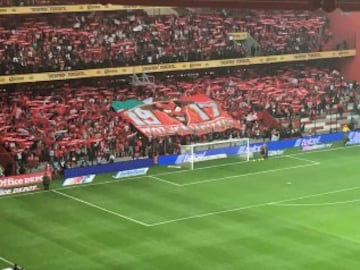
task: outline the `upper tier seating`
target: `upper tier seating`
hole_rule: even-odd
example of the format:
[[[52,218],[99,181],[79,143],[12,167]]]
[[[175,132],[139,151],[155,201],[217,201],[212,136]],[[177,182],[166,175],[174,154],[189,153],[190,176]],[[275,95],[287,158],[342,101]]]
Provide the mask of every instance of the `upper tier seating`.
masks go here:
[[[320,51],[326,47],[332,35],[328,28],[329,22],[325,16],[306,11],[298,12],[254,11],[243,11],[234,15],[200,14],[190,14],[180,17],[173,15],[149,16],[145,11],[137,11],[129,11],[63,14],[55,14],[4,16],[0,18],[0,74],[13,74],[80,69],[99,67],[124,66],[216,59],[234,58],[255,55],[266,55]],[[246,32],[252,35],[260,46],[252,45],[249,49],[241,42],[236,42],[228,35],[232,32]]]
[[[4,7],[15,6],[32,6],[51,5],[61,5],[75,3],[72,1],[63,1],[45,0],[0,0],[0,6]]]

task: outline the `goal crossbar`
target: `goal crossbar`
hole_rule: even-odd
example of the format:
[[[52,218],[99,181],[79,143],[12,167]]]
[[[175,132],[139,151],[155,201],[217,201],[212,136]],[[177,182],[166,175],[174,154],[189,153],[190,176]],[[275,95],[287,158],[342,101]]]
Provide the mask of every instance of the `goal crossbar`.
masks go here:
[[[237,139],[220,140],[209,142],[203,143],[199,143],[187,145],[180,145],[180,154],[176,164],[181,165],[179,166],[193,170],[194,168],[194,164],[195,162],[226,158],[230,156],[238,156],[248,161],[250,157],[249,144],[249,138],[235,138]]]
[[[248,142],[248,138],[242,138],[240,139],[234,139],[222,140],[218,140],[210,142],[203,143],[199,143],[187,145],[180,145],[183,146],[188,146],[192,147],[205,146],[217,145],[230,143],[237,143],[243,141]]]

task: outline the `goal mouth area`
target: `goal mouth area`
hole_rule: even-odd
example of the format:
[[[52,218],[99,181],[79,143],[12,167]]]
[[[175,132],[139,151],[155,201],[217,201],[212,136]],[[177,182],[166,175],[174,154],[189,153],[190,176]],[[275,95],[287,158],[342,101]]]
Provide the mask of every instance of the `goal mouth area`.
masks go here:
[[[176,165],[193,170],[194,168],[194,164],[200,162],[214,160],[223,159],[236,156],[247,161],[248,161],[250,157],[249,148],[249,139],[231,139],[229,140],[215,141],[207,143],[203,143],[187,145],[180,145],[180,154],[177,159],[175,163]]]

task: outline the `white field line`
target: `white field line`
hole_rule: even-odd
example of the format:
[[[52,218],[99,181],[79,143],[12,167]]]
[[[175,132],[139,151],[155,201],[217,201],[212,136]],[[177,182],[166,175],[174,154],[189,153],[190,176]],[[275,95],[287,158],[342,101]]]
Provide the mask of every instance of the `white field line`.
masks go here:
[[[321,149],[312,151],[302,152],[292,154],[276,156],[270,159],[290,158],[310,163],[312,164],[308,164],[290,167],[278,169],[274,169],[274,171],[279,171],[298,168],[304,166],[302,167],[306,167],[316,165],[320,165],[320,162],[304,158],[296,157],[299,155],[303,155],[320,152],[326,152],[340,150],[345,150],[351,148],[360,147],[360,145],[355,145],[353,146],[341,147],[326,149]],[[249,161],[237,161],[239,162],[234,162],[215,165],[197,168],[193,170],[200,170],[227,166],[244,163],[246,163]],[[206,183],[210,182],[219,181],[218,179],[207,179],[209,180],[199,181],[183,184],[178,184],[179,187],[189,186],[202,183]],[[184,170],[180,171],[170,172],[156,174],[155,177],[160,176],[176,174],[183,173],[188,173],[193,172],[190,170]],[[243,174],[245,175],[232,176],[224,178],[224,180],[243,176],[249,176],[249,174]],[[267,171],[253,172],[254,175],[259,174],[265,173],[269,173],[271,171]],[[171,183],[171,184],[175,184],[175,182],[170,181],[163,179],[164,180]]]
[[[197,171],[209,169],[213,168],[224,167],[232,165],[240,164],[244,163],[248,163],[250,161],[240,160],[242,161],[238,161],[226,163],[214,165],[207,166],[203,167],[195,168],[192,170],[186,169],[188,170],[183,170],[168,172],[156,174],[156,176],[170,175],[175,174],[185,173],[189,173],[193,171]]]
[[[243,210],[251,209],[265,206],[269,203],[259,203],[261,204],[257,204],[246,206],[230,209],[223,210],[211,212],[200,214],[189,216],[182,217],[174,219],[167,220],[159,222],[149,224],[150,228],[151,227],[168,224],[171,223],[193,219],[195,219],[207,217],[217,215],[225,213],[235,212]]]
[[[56,190],[52,190],[52,192],[64,197],[78,202],[88,206],[99,210],[107,213],[121,218],[138,224],[144,226],[148,227],[150,225],[146,223],[135,219],[125,215],[118,213],[89,202],[76,197],[62,192]]]
[[[289,204],[284,203],[274,204],[275,206],[284,207],[314,207],[325,206],[329,206],[345,204],[349,204],[353,203],[360,202],[360,199],[353,199],[355,200],[339,201],[333,202],[315,203],[298,203],[300,204],[292,203],[294,204],[288,203]]]
[[[179,184],[177,184],[177,183],[166,180],[152,175],[148,175],[147,177],[154,179],[156,181],[164,182],[164,183],[172,185],[179,187],[183,186]]]
[[[3,199],[10,198],[23,197],[27,196],[31,196],[44,193],[48,192],[50,191],[42,190],[38,190],[40,191],[35,191],[31,192],[21,193],[17,194],[9,195],[0,196],[0,200]]]
[[[360,143],[359,145],[355,145],[343,147],[329,148],[303,152],[300,152],[286,155],[282,155],[271,157],[271,159],[277,159],[289,157],[291,158],[296,157],[299,155],[304,155],[321,152],[327,152],[331,151],[344,150],[357,147],[360,147]],[[245,163],[249,162],[247,161],[242,160],[240,161],[226,163],[214,165],[203,167],[198,168],[194,168],[194,170],[183,170],[156,174],[153,176],[160,176],[176,174],[183,173],[190,173],[193,171],[208,169],[220,167],[224,167],[237,164]],[[314,163],[318,163],[319,162],[311,160],[305,159],[303,159],[304,162],[305,161]],[[299,158],[297,159],[301,160],[303,158]]]
[[[319,162],[303,159],[298,159],[302,161],[310,162],[311,164],[300,165],[283,168],[269,170],[261,171],[245,174],[226,177],[221,178],[209,179],[201,181],[197,181],[183,184],[179,184],[159,177],[158,176],[174,174],[180,172],[172,172],[161,174],[141,176],[142,177],[132,177],[126,178],[122,180],[111,180],[98,183],[91,183],[83,185],[78,185],[62,187],[51,190],[54,191],[58,191],[77,188],[93,186],[98,186],[107,184],[111,184],[124,181],[135,180],[140,180],[146,177],[151,178],[157,181],[166,183],[177,187],[181,187],[194,185],[206,183],[226,180],[235,178],[240,177],[255,175],[280,171],[299,168],[304,167],[308,167],[321,164]],[[30,196],[48,192],[50,191],[41,190],[27,193],[13,194],[15,195],[0,196],[0,199],[21,197],[26,196]],[[223,164],[219,164],[219,166],[216,165],[207,167],[205,168],[213,168],[226,166]],[[243,163],[244,162],[238,162],[228,163],[225,165],[232,165],[236,164]],[[180,171],[183,172],[192,172],[190,171]],[[284,157],[291,157],[289,156],[281,156]]]
[[[294,156],[288,155],[286,157],[291,159],[300,160],[298,161],[303,161],[315,164],[315,165],[319,165],[321,163],[319,162],[307,159]]]
[[[228,177],[216,178],[209,179],[198,181],[191,182],[179,185],[182,187],[194,185],[203,184],[213,182],[224,181],[226,180],[240,178],[248,176],[258,175],[271,173],[296,169],[300,168],[309,167],[315,166],[321,164],[319,163],[309,163],[311,164],[306,164],[282,168],[265,170],[261,171],[253,172],[244,174],[229,176]]]
[[[156,176],[161,175],[161,176],[186,172],[192,172],[190,171],[184,171],[170,172],[161,174],[153,175],[149,175],[148,177],[152,178],[159,181],[180,187],[189,186],[193,185],[206,183],[226,180],[235,178],[239,177],[248,176],[266,173],[279,171],[298,168],[311,166],[315,165],[319,165],[321,163],[315,161],[303,158],[296,157],[292,155],[284,155],[280,156],[276,156],[271,159],[289,158],[301,161],[304,161],[311,164],[300,165],[284,168],[255,172],[242,175],[230,176],[229,177],[209,179],[201,181],[197,181],[183,184],[178,184],[174,182],[158,177]],[[229,163],[210,166],[198,168],[193,170],[200,170],[221,167],[223,167],[231,165],[239,164],[249,162],[247,161],[239,161],[237,162],[233,162]]]
[[[8,264],[9,265],[15,266],[13,265],[16,264],[2,257],[0,257],[0,260]]]
[[[78,185],[62,187],[52,190],[63,190],[93,186],[97,186],[116,183],[125,181],[134,180],[139,180],[144,179],[144,176],[139,176],[137,177],[131,177],[125,178],[121,180],[111,180],[98,183],[94,182],[83,185]],[[190,184],[192,183],[184,184],[180,184],[158,177],[159,176],[169,175],[181,173],[190,173],[192,170],[182,170],[184,171],[168,172],[145,176],[145,177],[149,177],[155,180],[179,187],[186,186]],[[32,195],[36,195],[42,193],[49,192],[44,190],[38,191],[11,195],[5,196],[0,196],[0,199],[9,198],[20,197]],[[246,163],[249,161],[237,161],[239,162],[234,162],[203,167],[199,168],[195,168],[194,170],[200,170],[227,166],[244,163]],[[277,159],[287,157],[292,157],[292,155],[283,155],[281,156],[274,157],[271,159]],[[299,158],[299,160],[305,161],[313,163],[317,163],[317,162],[310,160],[303,159]]]
[[[144,179],[144,176],[140,176],[138,177],[132,177],[126,178],[122,180],[112,180],[101,182],[96,183],[96,182],[83,185],[79,185],[63,187],[52,190],[62,190],[78,188],[83,188],[91,186],[97,186],[116,183],[132,180],[139,180]],[[331,148],[329,149],[323,149],[311,151],[295,153],[294,154],[284,155],[271,158],[273,159],[277,158],[290,157],[295,157],[299,155],[303,155],[320,152],[327,152],[332,151],[345,150],[357,147],[360,147],[360,145],[351,145],[351,146]],[[25,196],[32,195],[40,194],[49,191],[38,191],[36,192],[24,193],[12,195],[0,196],[0,199],[19,197]],[[248,161],[238,161],[240,162],[235,162],[210,166],[200,168],[196,168],[193,170],[199,170],[226,166],[243,163],[245,163]],[[151,175],[155,177],[159,176],[175,174],[180,173],[189,173],[193,171],[189,170],[181,170],[183,171],[169,172],[162,173]],[[318,164],[318,162],[310,160],[306,161],[310,162]],[[177,183],[172,182],[173,185]],[[183,185],[177,184],[181,186]]]
[[[360,189],[360,186],[356,186],[358,187],[354,187],[342,189],[326,192],[307,195],[292,198],[278,201],[268,202],[250,205],[236,208],[217,211],[200,214],[172,219],[154,223],[148,224],[150,227],[168,224],[177,222],[206,217],[217,215],[225,213],[235,212],[245,210],[263,207],[265,206],[269,206],[278,205],[287,202],[295,201],[297,200],[309,198],[318,197],[326,195],[338,193],[355,190]]]
[[[280,201],[276,201],[268,204],[271,205],[277,205],[285,203],[299,200],[304,199],[312,198],[314,197],[318,197],[326,195],[334,194],[344,192],[356,190],[360,189],[360,186],[356,186],[354,187],[346,188],[332,191],[321,193],[306,195],[298,197],[287,199],[282,200]]]

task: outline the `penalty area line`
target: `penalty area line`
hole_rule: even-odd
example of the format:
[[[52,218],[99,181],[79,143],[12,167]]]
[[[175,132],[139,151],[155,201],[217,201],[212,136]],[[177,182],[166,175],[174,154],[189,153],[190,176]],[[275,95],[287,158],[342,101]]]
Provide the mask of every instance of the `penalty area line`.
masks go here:
[[[333,202],[315,203],[285,203],[273,204],[273,205],[281,207],[314,207],[329,206],[345,204],[350,204],[360,202],[360,199],[353,199],[355,200],[337,201]]]
[[[318,165],[321,163],[316,161],[315,161],[304,158],[302,158],[290,155],[286,155],[288,156],[284,156],[288,158],[297,160],[302,161],[308,162],[313,164]]]
[[[281,204],[298,200],[309,198],[318,197],[326,195],[333,194],[350,191],[360,189],[360,185],[355,187],[341,189],[325,192],[312,194],[296,197],[291,198],[277,201],[269,202],[254,204],[246,206],[223,210],[210,212],[189,216],[182,217],[174,219],[167,220],[149,224],[147,225],[151,227],[169,224],[177,222],[195,219],[213,216],[222,214],[227,213],[236,212],[246,210],[270,206],[282,206]]]
[[[78,202],[88,206],[104,212],[114,216],[120,217],[121,218],[132,222],[146,227],[149,227],[149,224],[146,223],[135,219],[130,217],[111,210],[105,208],[89,202],[81,199],[77,197],[55,190],[52,190],[52,192],[67,198]]]
[[[286,203],[303,199],[306,199],[315,197],[319,197],[321,196],[334,194],[344,192],[356,190],[360,189],[360,186],[356,186],[354,187],[346,188],[332,191],[320,193],[313,194],[292,198],[282,200],[269,203],[268,205],[272,206],[272,205],[276,206],[280,206],[285,204]]]
[[[209,179],[205,180],[192,182],[179,185],[181,186],[181,187],[194,185],[207,183],[221,181],[249,176],[265,174],[276,172],[289,170],[307,167],[310,167],[315,166],[320,164],[321,163],[317,163],[311,162],[313,163],[294,166],[293,166],[282,168],[265,170],[261,171],[248,173],[239,175],[230,176],[226,177]]]
[[[152,175],[148,175],[147,177],[152,179],[156,181],[162,182],[167,184],[179,187],[183,186],[182,185],[166,180]]]
[[[268,203],[262,203],[258,204],[252,205],[247,206],[230,209],[223,210],[211,212],[200,214],[184,217],[174,219],[153,223],[148,225],[151,227],[156,226],[163,225],[176,222],[189,220],[192,219],[202,218],[217,215],[227,213],[236,212],[238,211],[250,209],[262,207],[268,205]]]

